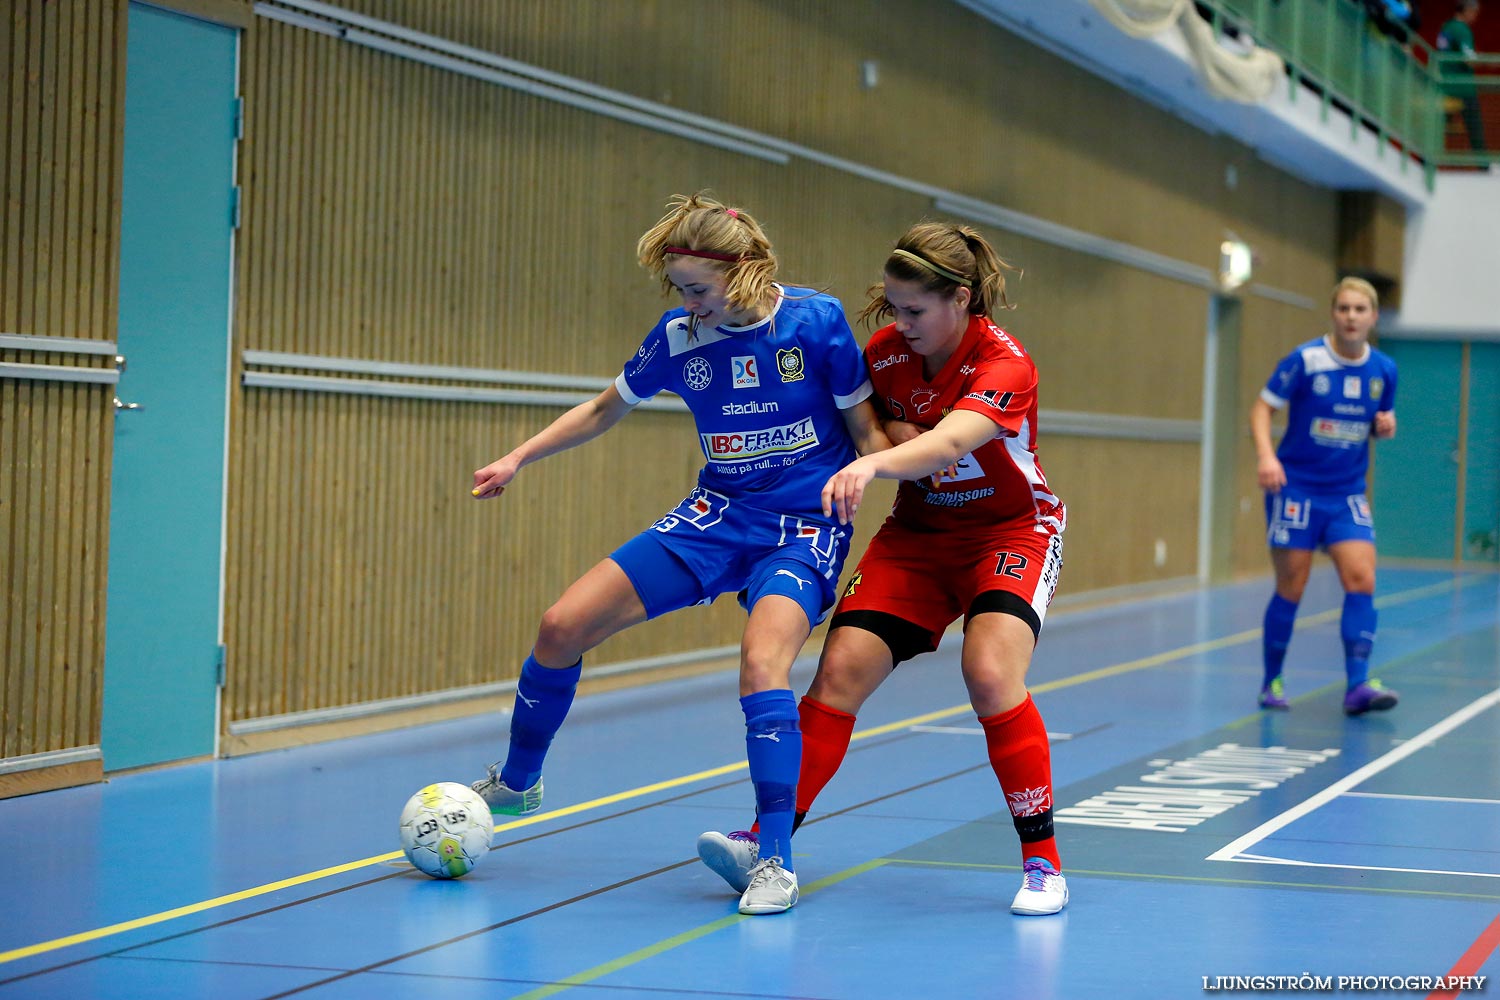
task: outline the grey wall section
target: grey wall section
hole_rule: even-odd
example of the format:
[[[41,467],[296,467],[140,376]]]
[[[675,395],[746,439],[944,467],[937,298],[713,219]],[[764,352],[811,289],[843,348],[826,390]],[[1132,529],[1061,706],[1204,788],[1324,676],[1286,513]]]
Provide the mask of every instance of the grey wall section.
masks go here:
[[[235,315],[236,349],[603,377],[613,375],[666,304],[634,261],[633,244],[672,193],[707,188],[762,217],[782,257],[784,278],[829,289],[856,312],[892,241],[911,221],[939,215],[924,184],[1209,270],[1226,229],[1257,247],[1258,280],[1319,308],[1246,297],[1240,371],[1261,380],[1276,357],[1324,326],[1321,304],[1335,277],[1338,196],[1297,182],[1224,139],[1203,134],[950,3],[873,2],[460,3],[363,2],[344,9],[758,133],[817,155],[769,159],[695,141],[365,46],[281,19],[292,7],[264,3],[245,29],[243,191]],[[302,392],[239,385],[232,394],[225,630],[228,653],[225,726],[514,678],[541,612],[572,578],[683,496],[700,461],[687,416],[639,412],[605,439],[532,468],[500,503],[476,504],[465,493],[469,475],[559,412],[538,407]],[[1201,417],[1206,288],[1029,235],[980,226],[1026,274],[1013,288],[1019,309],[1000,318],[1039,361],[1044,409],[1195,422]],[[1199,444],[1050,434],[1042,426],[1042,462],[1071,511],[1062,594],[1192,575],[1197,565]],[[728,600],[625,633],[590,656],[599,664],[734,646],[743,617]],[[1234,566],[1261,568],[1260,527],[1236,513]],[[879,63],[879,85],[860,86],[864,61]],[[1254,475],[1247,442],[1239,443],[1238,467]],[[856,556],[876,524],[868,518],[856,540]]]

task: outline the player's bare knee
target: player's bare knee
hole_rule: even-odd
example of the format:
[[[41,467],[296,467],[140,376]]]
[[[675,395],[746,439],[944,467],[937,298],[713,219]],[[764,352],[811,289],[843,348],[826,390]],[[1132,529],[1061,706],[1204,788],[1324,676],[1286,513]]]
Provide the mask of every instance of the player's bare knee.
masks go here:
[[[559,604],[555,604],[543,614],[539,627],[533,654],[536,660],[545,666],[556,668],[565,667],[575,663],[583,651],[591,646],[586,633],[587,622],[573,614]]]
[[[871,677],[872,669],[870,665],[862,662],[855,656],[840,653],[835,650],[828,650],[820,664],[819,671],[807,694],[815,700],[842,711],[856,712],[883,676]]]

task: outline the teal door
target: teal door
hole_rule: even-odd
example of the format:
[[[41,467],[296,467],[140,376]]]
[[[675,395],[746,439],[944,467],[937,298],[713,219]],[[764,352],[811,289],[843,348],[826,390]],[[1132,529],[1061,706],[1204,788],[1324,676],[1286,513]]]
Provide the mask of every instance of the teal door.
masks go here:
[[[1465,490],[1464,502],[1463,557],[1466,561],[1500,563],[1500,343],[1476,343],[1471,346],[1468,403]]]
[[[1397,434],[1394,439],[1375,442],[1375,461],[1370,485],[1379,554],[1383,557],[1453,560],[1455,553],[1461,413],[1462,346],[1455,343],[1410,340],[1381,342],[1380,349],[1391,356],[1399,366],[1396,401]]]
[[[237,31],[141,4],[130,3],[128,24],[120,261],[119,350],[127,361],[116,392],[127,407],[115,409],[101,752],[108,771],[213,753],[217,713],[233,206]]]

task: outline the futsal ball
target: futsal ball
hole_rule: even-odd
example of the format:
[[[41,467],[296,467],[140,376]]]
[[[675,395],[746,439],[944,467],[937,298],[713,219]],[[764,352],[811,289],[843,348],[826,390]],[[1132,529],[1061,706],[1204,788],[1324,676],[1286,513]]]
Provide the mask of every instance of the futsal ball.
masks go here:
[[[400,840],[405,855],[417,869],[434,878],[447,879],[459,878],[473,869],[489,850],[493,831],[493,818],[485,801],[468,786],[454,782],[438,782],[424,787],[408,800],[400,816]]]

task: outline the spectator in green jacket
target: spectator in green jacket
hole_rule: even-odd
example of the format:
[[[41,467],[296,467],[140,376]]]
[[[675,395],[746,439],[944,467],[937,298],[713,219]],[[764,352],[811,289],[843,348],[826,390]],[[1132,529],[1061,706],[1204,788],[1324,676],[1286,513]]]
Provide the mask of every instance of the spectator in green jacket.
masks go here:
[[[1436,42],[1440,66],[1448,95],[1460,99],[1463,119],[1472,149],[1477,152],[1485,150],[1485,139],[1478,98],[1472,78],[1473,72],[1470,62],[1476,54],[1472,26],[1479,16],[1480,0],[1457,0],[1454,16],[1441,27]]]

